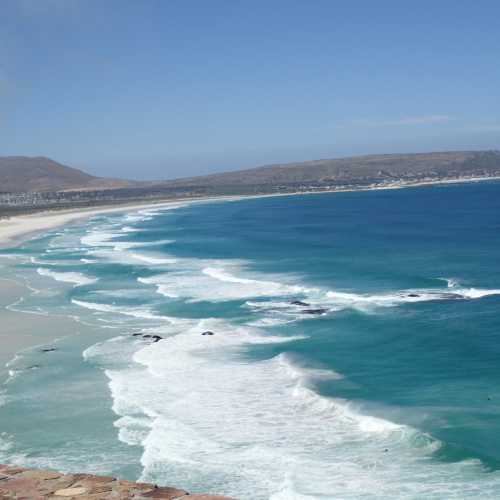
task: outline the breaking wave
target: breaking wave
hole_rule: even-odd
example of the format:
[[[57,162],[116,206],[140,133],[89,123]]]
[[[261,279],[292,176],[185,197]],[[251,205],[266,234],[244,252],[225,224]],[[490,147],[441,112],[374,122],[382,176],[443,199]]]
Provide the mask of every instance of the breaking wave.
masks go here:
[[[166,336],[163,341],[134,350],[123,340],[104,343],[86,352],[87,361],[105,365],[113,400],[113,409],[120,417],[115,423],[122,442],[143,447],[141,480],[159,482],[169,478],[193,488],[218,491],[244,499],[332,498],[359,498],[360,493],[369,498],[463,498],[474,493],[477,481],[481,481],[482,492],[493,494],[499,488],[497,474],[485,479],[479,461],[467,461],[450,464],[439,463],[431,458],[441,445],[439,441],[410,427],[365,414],[351,402],[322,396],[315,391],[315,384],[326,379],[337,380],[342,376],[330,370],[305,368],[287,354],[248,363],[236,353],[247,346],[273,342],[293,342],[297,338],[269,336],[258,329],[236,326],[218,319],[200,320],[186,331],[170,336],[168,326],[159,332]],[[109,361],[122,358],[123,364],[109,369]],[[429,487],[439,495],[428,497]],[[201,335],[205,331],[211,331],[214,335]],[[116,355],[117,346],[122,354]]]
[[[49,269],[43,268],[38,268],[37,273],[42,276],[46,276],[51,278],[57,281],[69,283],[73,283],[75,287],[93,284],[97,282],[98,278],[89,277],[81,273],[77,272],[59,272],[53,271]]]

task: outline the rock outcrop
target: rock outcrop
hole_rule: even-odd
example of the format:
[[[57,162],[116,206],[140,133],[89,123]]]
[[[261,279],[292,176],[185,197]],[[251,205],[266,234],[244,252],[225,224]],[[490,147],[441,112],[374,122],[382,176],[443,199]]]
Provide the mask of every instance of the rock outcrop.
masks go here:
[[[0,500],[49,500],[147,500],[151,499],[162,500],[235,500],[228,497],[206,494],[190,494],[186,491],[171,487],[161,487],[148,483],[139,483],[103,476],[98,476],[87,474],[65,474],[47,470],[36,470],[23,468],[15,466],[0,465]]]

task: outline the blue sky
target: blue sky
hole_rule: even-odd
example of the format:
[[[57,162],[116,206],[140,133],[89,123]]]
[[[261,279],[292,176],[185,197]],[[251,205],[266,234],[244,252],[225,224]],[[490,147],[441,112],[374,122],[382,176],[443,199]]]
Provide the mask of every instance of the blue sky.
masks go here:
[[[498,0],[381,1],[289,0],[1,0],[0,5],[0,155],[43,155],[97,174],[138,178],[169,178],[281,162],[372,153],[430,151],[434,150],[500,148],[500,4]]]

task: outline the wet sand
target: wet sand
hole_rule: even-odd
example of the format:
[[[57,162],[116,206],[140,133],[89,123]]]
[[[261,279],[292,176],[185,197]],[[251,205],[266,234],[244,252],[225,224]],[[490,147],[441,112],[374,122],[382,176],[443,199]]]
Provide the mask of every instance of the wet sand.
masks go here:
[[[70,317],[51,317],[38,314],[24,313],[11,310],[6,306],[11,305],[30,292],[28,288],[22,284],[8,279],[0,279],[0,383],[7,377],[8,373],[7,363],[12,360],[17,352],[38,346],[51,346],[54,339],[74,333],[76,329],[81,330],[83,326]]]

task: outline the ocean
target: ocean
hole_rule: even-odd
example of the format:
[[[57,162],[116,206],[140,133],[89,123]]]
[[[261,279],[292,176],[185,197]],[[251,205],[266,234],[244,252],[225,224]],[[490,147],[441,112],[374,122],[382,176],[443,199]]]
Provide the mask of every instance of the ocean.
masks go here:
[[[499,499],[500,487],[500,182],[485,182],[407,189],[195,202],[103,215],[47,233],[13,249],[1,250],[0,275],[28,284],[30,292],[9,308],[33,314],[67,316],[66,327],[53,332],[54,342],[23,351],[9,363],[9,377],[0,389],[0,461],[70,471],[91,472],[249,499]]]

